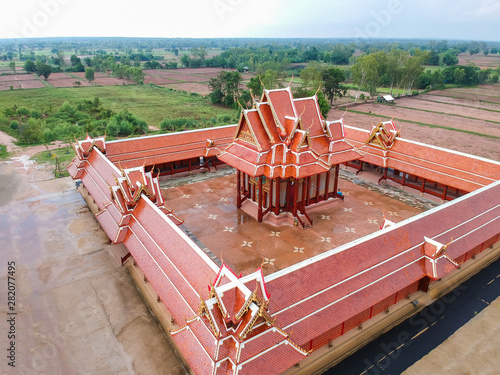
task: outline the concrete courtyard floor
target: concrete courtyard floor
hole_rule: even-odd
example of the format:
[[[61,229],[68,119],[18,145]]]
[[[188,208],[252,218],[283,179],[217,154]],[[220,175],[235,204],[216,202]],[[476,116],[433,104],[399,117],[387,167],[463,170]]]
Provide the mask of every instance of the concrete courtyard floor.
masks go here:
[[[393,222],[398,222],[420,213],[424,209],[414,207],[387,196],[382,195],[370,187],[364,187],[343,179],[339,179],[339,187],[345,196],[344,200],[335,200],[323,206],[310,207],[306,210],[313,221],[313,226],[306,229],[285,225],[275,227],[265,222],[260,224],[250,215],[236,208],[236,175],[232,174],[226,176],[195,183],[178,186],[162,190],[166,206],[174,211],[176,215],[185,220],[184,224],[209,251],[229,265],[236,272],[244,275],[253,272],[262,265],[265,274],[272,273],[379,230],[385,216]]]
[[[0,324],[0,345],[3,353],[0,360],[0,374],[38,375],[97,374],[182,374],[187,373],[175,356],[164,331],[145,305],[126,269],[115,264],[109,252],[109,241],[88,209],[70,178],[53,179],[52,168],[27,164],[27,157],[24,165],[18,162],[0,162],[0,302],[2,318]],[[8,337],[7,266],[8,261],[15,261],[15,290],[16,296],[15,315],[15,368],[8,366],[6,355],[9,341]]]

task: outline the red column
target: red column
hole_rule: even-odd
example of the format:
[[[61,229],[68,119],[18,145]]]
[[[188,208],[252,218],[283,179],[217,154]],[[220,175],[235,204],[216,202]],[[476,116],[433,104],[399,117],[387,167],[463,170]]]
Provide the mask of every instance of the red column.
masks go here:
[[[309,190],[311,189],[311,176],[307,177],[307,185],[306,206],[309,206],[311,198],[311,194]]]
[[[275,209],[275,215],[277,215],[278,216],[280,212],[280,187],[281,183],[279,178],[276,178],[275,185],[276,192],[275,196],[276,196],[275,202],[276,200]]]
[[[426,180],[424,177],[422,185],[420,192],[423,193],[424,193],[425,189]]]
[[[317,174],[316,177],[316,203],[320,202],[319,201],[320,183],[321,177],[320,179],[321,174]]]
[[[258,222],[262,222],[262,209],[263,193],[263,189],[262,176],[259,176],[258,195]]]
[[[334,197],[337,197],[338,185],[339,167],[339,165],[336,165],[335,171],[334,184]]]
[[[447,192],[448,190],[448,186],[446,185],[445,184],[443,193],[442,198],[442,200],[445,201],[446,199]]]
[[[272,179],[270,180],[269,195],[269,203],[268,208],[269,206],[271,211],[272,210],[273,204],[273,199],[274,193],[273,189],[274,183],[274,179]]]
[[[295,180],[293,185],[294,189],[293,200],[294,200],[293,205],[293,215],[296,216],[297,214],[297,210],[298,192],[298,185],[297,180]]]
[[[307,185],[306,183],[307,179],[305,178],[303,179],[302,180],[302,197],[301,206],[305,213],[305,205],[306,199]]]
[[[325,187],[325,200],[328,200],[328,195],[329,195],[328,191],[329,187],[330,171],[329,169],[326,174]]]
[[[241,208],[241,172],[239,169],[237,172],[237,208]]]

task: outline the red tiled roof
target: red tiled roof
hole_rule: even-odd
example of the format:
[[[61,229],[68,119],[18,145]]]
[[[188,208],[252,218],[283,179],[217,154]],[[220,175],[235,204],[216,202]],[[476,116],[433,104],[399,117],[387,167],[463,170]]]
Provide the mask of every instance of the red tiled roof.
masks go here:
[[[276,318],[276,323],[286,330],[293,330],[292,339],[302,345],[352,315],[361,312],[400,289],[417,281],[427,274],[432,278],[441,277],[458,266],[452,262],[485,240],[499,233],[500,223],[500,181],[474,195],[458,199],[378,232],[352,244],[348,244],[312,259],[307,261],[307,265],[299,264],[266,277],[267,287],[273,297],[269,306],[272,316]],[[437,260],[437,272],[433,277],[425,262],[425,236],[443,244],[449,243],[453,239],[446,249],[445,255],[450,257],[439,256]],[[303,280],[315,280],[314,283],[304,283]],[[287,285],[295,285],[292,290]]]
[[[130,168],[145,165],[150,166],[180,160],[205,156],[206,144],[207,139],[213,140],[218,147],[223,147],[229,144],[233,140],[234,130],[233,125],[174,133],[112,141],[106,142],[106,154],[110,161],[123,168]]]
[[[384,151],[380,148],[371,144],[363,146],[369,136],[369,132],[361,129],[345,126],[347,140],[358,147],[365,154],[361,160],[383,167],[389,167],[458,189],[469,192],[491,183],[500,179],[500,163],[475,156],[431,146],[397,137],[391,147]]]
[[[71,169],[83,182],[101,210],[97,217],[106,233],[116,242],[123,242],[178,324],[185,322],[187,326],[171,334],[194,373],[232,373],[234,363],[237,374],[280,373],[302,359],[307,354],[296,343],[308,350],[314,340],[344,323],[347,331],[368,317],[371,306],[377,305],[377,313],[384,309],[380,305],[416,290],[419,280],[426,276],[436,279],[455,269],[467,254],[478,252],[500,238],[500,180],[479,190],[370,235],[264,277],[260,271],[244,277],[238,276],[224,265],[220,268],[167,217],[172,212],[163,206],[156,177],[141,170],[119,171],[95,145],[87,152],[78,147]],[[500,177],[499,163],[456,153],[447,158],[445,150],[417,144],[414,151],[408,150],[414,143],[397,138],[387,150],[366,145],[366,156],[379,161],[386,157],[387,165],[404,159],[425,173],[425,166],[437,165],[438,175],[460,179],[479,185]],[[268,165],[269,171],[290,168],[293,161],[309,162],[312,149],[298,155],[288,152],[283,141],[273,149],[274,157],[286,163]],[[352,152],[339,142],[342,126],[327,123],[330,150]],[[368,133],[347,128],[349,142],[360,144]],[[232,147],[245,149],[259,162],[265,158],[256,151],[235,142]],[[256,132],[261,136],[272,132],[263,127]],[[222,315],[224,309],[234,321],[230,321]],[[280,94],[278,101],[286,100],[286,96]],[[452,177],[458,168],[460,177]],[[208,292],[210,280],[215,280]],[[261,112],[259,118],[269,116]],[[201,305],[203,313],[198,317]]]
[[[284,340],[276,346],[270,348],[254,357],[250,358],[247,362],[240,363],[241,369],[237,374],[246,374],[250,375],[257,374],[279,374],[294,364],[299,362],[305,357],[304,352],[297,348],[287,340]]]
[[[185,328],[172,334],[172,338],[176,343],[192,371],[196,374],[211,374],[214,368],[214,362],[210,356],[203,347],[196,336],[188,325]]]
[[[235,135],[234,141],[219,155],[219,159],[232,166],[252,176],[264,175],[270,178],[279,177],[286,178],[290,177],[302,178],[328,171],[335,165],[356,159],[361,156],[354,148],[344,141],[342,126],[342,121],[337,122],[338,125],[333,125],[323,120],[315,97],[294,100],[289,88],[276,90],[266,90],[263,95],[261,103],[257,104],[255,109],[243,110]],[[330,126],[335,129],[333,136],[323,128]],[[330,146],[334,147],[336,151],[330,150]]]

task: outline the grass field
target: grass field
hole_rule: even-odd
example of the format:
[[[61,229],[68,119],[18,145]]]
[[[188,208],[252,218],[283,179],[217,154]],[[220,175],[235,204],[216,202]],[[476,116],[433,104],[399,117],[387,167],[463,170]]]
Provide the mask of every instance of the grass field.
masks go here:
[[[70,161],[75,157],[75,153],[73,147],[65,147],[48,151],[46,150],[32,156],[31,159],[35,160],[38,164],[49,163],[54,166],[54,172],[56,172],[56,163],[60,164],[59,165],[59,173],[57,173],[56,177],[64,177],[69,176],[69,172],[67,171],[67,167]]]
[[[210,118],[227,114],[237,118],[237,114],[235,110],[212,105],[209,100],[198,95],[176,91],[161,87],[145,85],[128,85],[122,86],[84,87],[72,88],[48,88],[7,91],[0,92],[0,117],[6,108],[10,108],[15,105],[24,106],[31,110],[45,111],[59,108],[66,101],[75,104],[85,99],[93,99],[98,96],[105,107],[117,112],[126,110],[147,122],[149,125],[158,126],[161,121],[166,118],[191,117],[199,121],[201,117]]]
[[[0,145],[0,159],[7,158],[9,154],[7,151],[7,149],[5,145],[1,144]]]

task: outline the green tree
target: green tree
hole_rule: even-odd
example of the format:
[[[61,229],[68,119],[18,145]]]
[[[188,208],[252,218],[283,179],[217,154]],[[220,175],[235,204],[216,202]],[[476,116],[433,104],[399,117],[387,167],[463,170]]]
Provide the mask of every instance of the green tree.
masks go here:
[[[91,67],[87,67],[86,69],[85,67],[85,78],[90,82],[94,80],[95,80],[95,68]]]
[[[46,81],[50,75],[52,71],[52,70],[51,66],[47,64],[40,61],[37,61],[36,66],[36,73],[39,75],[44,77]]]
[[[28,59],[25,63],[24,65],[24,69],[25,69],[27,73],[32,73],[36,71],[36,67],[34,62],[32,60]]]
[[[342,69],[334,67],[330,67],[321,71],[321,77],[323,85],[323,91],[326,96],[330,101],[331,106],[335,97],[342,97],[346,95],[347,89],[341,84],[345,79],[345,75]]]
[[[71,61],[72,66],[77,66],[75,65],[81,64],[81,59],[76,56],[76,54],[72,54],[70,58],[70,63]]]
[[[355,99],[356,103],[361,89],[365,85],[369,87],[370,92],[371,96],[376,94],[376,89],[378,81],[378,63],[376,57],[372,54],[368,55],[361,55],[356,59],[356,63],[352,66],[351,71],[352,79],[354,84],[358,86],[358,88]]]
[[[64,53],[60,50],[58,50],[57,53],[57,66],[58,64],[61,68],[65,66]]]
[[[409,57],[406,61],[402,73],[402,77],[401,82],[404,87],[407,91],[407,94],[410,94],[411,90],[416,83],[419,77],[424,71],[422,64],[425,58],[425,54],[421,53],[423,54],[418,54],[414,56]]]
[[[465,78],[466,75],[465,70],[457,67],[454,71],[454,76],[453,74],[454,82],[455,84],[459,84],[463,82]]]
[[[442,56],[442,63],[445,65],[450,66],[458,64],[458,59],[457,54],[458,56],[458,50],[447,50]]]
[[[432,73],[432,85],[437,88],[439,88],[443,86],[444,84],[444,77],[441,71],[439,70],[437,70]]]
[[[181,63],[187,68],[189,68],[191,64],[191,58],[186,54],[184,54],[181,58]]]
[[[390,88],[391,89],[390,93],[392,96],[394,86],[399,88],[399,84],[402,78],[404,65],[408,57],[408,52],[400,49],[392,49],[389,53],[387,57],[386,70],[386,74]]]
[[[331,52],[331,59],[329,60],[334,64],[343,65],[347,65],[349,62],[350,57],[353,55],[354,51],[355,50],[350,47],[349,47],[344,44],[339,43],[334,46]],[[329,62],[330,61],[325,61],[325,62]]]
[[[14,61],[10,61],[9,63],[9,67],[15,74],[16,70],[16,65]]]
[[[240,95],[239,90],[239,85],[241,82],[242,78],[239,72],[236,71],[232,72],[221,71],[216,78],[212,78],[208,85],[211,91],[209,95],[212,103],[217,104],[223,104],[229,107],[237,107],[237,103]]]
[[[302,85],[307,89],[317,89],[322,79],[321,66],[316,62],[312,62],[304,69],[300,73],[300,77],[302,81]]]
[[[249,83],[248,81],[247,86],[250,90],[252,95],[259,97],[261,96],[263,91],[263,87],[259,78],[260,77],[251,77]]]
[[[191,50],[191,52],[193,56],[193,58],[197,59],[201,61],[201,64],[204,64],[204,61],[208,53],[205,47],[203,46],[202,46],[198,48],[197,47],[193,47]]]

